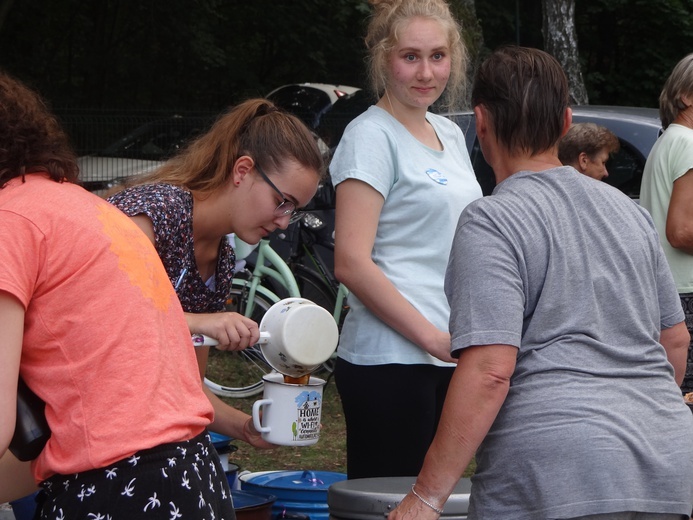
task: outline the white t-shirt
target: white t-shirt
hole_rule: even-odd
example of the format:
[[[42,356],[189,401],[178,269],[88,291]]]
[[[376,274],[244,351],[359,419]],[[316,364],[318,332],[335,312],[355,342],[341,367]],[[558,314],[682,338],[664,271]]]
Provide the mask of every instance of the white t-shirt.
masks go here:
[[[372,106],[348,125],[330,166],[334,186],[348,179],[358,179],[370,185],[385,197],[372,252],[373,260],[407,300],[440,330],[448,330],[449,308],[443,290],[444,276],[458,216],[468,203],[483,195],[476,180],[460,128],[444,117],[428,113],[427,117],[443,146],[443,151],[431,149],[417,140],[395,119],[379,107]],[[369,365],[390,363],[446,365],[403,337],[372,314],[354,295],[349,295],[350,308],[340,337],[339,356],[354,364]]]
[[[674,182],[688,171],[693,168],[693,130],[678,124],[671,124],[654,145],[646,162],[642,181],[640,202],[651,214],[660,237],[660,241],[673,275],[679,294],[693,293],[693,256],[672,247],[666,237],[666,221]]]

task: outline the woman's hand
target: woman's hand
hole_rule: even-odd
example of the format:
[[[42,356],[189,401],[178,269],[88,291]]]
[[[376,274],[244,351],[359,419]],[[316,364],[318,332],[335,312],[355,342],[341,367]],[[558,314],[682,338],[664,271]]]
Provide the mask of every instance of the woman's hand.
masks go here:
[[[441,516],[429,506],[425,504],[420,500],[410,491],[393,511],[388,516],[388,520],[398,520],[419,519],[423,520],[427,519],[434,520]]]
[[[252,416],[244,423],[243,431],[245,438],[244,440],[249,444],[256,448],[266,449],[270,448],[274,448],[277,446],[266,441],[262,438],[260,433],[256,430],[254,426]]]
[[[191,334],[203,334],[219,341],[216,349],[235,351],[244,349],[255,344],[259,341],[260,335],[258,324],[253,320],[235,312],[222,312],[218,313],[198,314],[186,313],[186,317]]]
[[[449,333],[435,329],[435,333],[431,335],[430,340],[423,345],[424,350],[425,350],[433,356],[444,362],[457,363],[457,359],[452,357],[450,352],[451,348],[451,339]]]

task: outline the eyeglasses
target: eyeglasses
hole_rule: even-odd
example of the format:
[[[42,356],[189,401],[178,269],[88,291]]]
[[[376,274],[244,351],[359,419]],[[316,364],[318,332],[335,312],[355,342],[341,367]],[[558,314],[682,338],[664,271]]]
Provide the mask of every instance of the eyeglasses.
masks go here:
[[[258,172],[264,181],[272,187],[274,191],[278,193],[282,198],[282,202],[275,208],[274,213],[275,217],[282,217],[290,214],[289,222],[292,223],[296,222],[302,218],[305,212],[296,209],[295,203],[285,198],[284,194],[277,187],[269,178],[262,169],[256,162],[255,166]]]

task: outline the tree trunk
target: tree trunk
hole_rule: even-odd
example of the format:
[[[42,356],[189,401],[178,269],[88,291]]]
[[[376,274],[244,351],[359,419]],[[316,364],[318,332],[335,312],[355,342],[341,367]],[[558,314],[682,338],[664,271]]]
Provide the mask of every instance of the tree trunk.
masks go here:
[[[451,10],[462,26],[462,36],[468,51],[469,59],[467,74],[470,86],[476,70],[481,60],[481,50],[484,44],[482,28],[477,16],[476,11],[475,0],[448,0]],[[463,103],[464,107],[470,107],[471,87],[466,91]]]
[[[551,54],[561,63],[568,78],[572,102],[576,104],[588,104],[588,97],[581,71],[579,62],[577,36],[575,26],[575,0],[542,0],[543,6],[543,25],[542,29],[546,51]]]

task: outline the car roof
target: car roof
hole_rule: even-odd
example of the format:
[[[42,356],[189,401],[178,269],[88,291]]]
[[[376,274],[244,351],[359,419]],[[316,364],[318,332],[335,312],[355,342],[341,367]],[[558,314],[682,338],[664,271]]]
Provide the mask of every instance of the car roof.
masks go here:
[[[594,105],[577,105],[572,107],[574,123],[583,122],[591,122],[606,127],[618,136],[621,146],[619,154],[626,158],[626,162],[614,171],[610,171],[610,175],[606,182],[613,184],[633,198],[638,198],[643,167],[652,147],[662,131],[658,110],[653,108]],[[491,169],[484,160],[476,140],[476,129],[474,123],[474,114],[470,109],[456,112],[442,114],[455,122],[462,129],[476,174],[485,194],[490,193],[495,184]]]
[[[286,89],[290,90],[294,90],[300,87],[319,90],[325,93],[329,96],[331,103],[335,103],[342,96],[350,94],[360,89],[352,86],[320,83],[307,82],[303,83],[296,83],[283,85],[274,89],[265,96],[270,99],[279,92]]]
[[[319,123],[323,114],[339,99],[359,90],[355,87],[317,83],[296,83],[281,86],[271,91],[266,97],[279,107],[299,117],[310,129],[315,130]]]
[[[571,107],[573,114],[573,122],[593,122],[609,129],[621,138],[626,140],[637,150],[644,160],[650,152],[652,146],[662,131],[658,109],[646,107],[613,106],[601,105],[576,105]],[[474,116],[472,110],[463,110],[454,112],[443,114],[457,122],[462,128],[463,132],[468,139],[468,147],[472,144],[476,134],[473,124]]]

